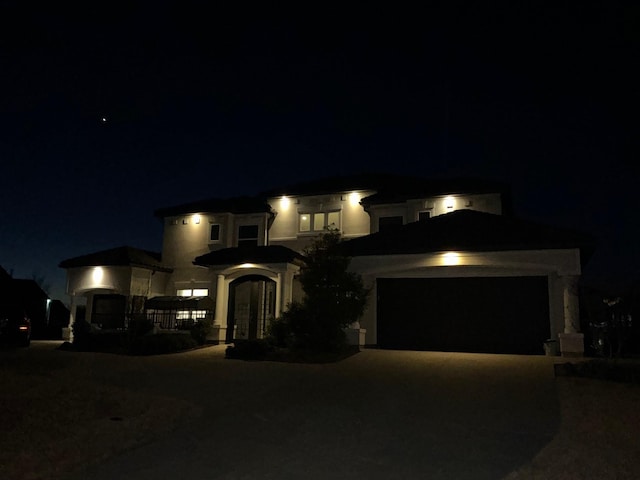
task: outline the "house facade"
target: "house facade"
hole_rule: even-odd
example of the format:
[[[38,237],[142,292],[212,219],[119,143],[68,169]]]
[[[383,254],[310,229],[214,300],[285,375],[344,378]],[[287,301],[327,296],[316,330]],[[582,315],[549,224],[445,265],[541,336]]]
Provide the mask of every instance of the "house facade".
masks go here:
[[[340,231],[354,271],[361,273],[372,291],[364,318],[348,332],[353,343],[398,348],[537,353],[544,341],[561,333],[577,332],[578,319],[576,283],[581,271],[580,251],[585,238],[555,229],[525,223],[512,217],[508,188],[499,183],[473,180],[438,181],[383,175],[368,175],[324,179],[267,191],[252,197],[207,200],[159,209],[154,213],[163,223],[163,244],[161,254],[124,247],[65,260],[59,265],[67,271],[73,318],[75,305],[86,304],[87,319],[103,328],[122,327],[131,316],[145,315],[166,329],[191,321],[208,320],[213,323],[215,340],[229,342],[239,338],[262,338],[268,324],[303,294],[296,278],[304,263],[303,248],[329,227]]]

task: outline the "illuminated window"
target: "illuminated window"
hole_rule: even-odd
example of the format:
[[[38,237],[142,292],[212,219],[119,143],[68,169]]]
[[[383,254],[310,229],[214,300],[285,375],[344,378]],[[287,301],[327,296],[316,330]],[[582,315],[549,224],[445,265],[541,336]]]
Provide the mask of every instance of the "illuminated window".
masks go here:
[[[210,227],[210,241],[219,241],[220,239],[220,225],[218,224],[211,224]]]
[[[198,289],[193,289],[193,296],[208,296],[208,289],[206,288],[202,288]]]
[[[391,230],[403,225],[403,216],[387,216],[385,217],[380,217],[378,221],[378,231],[381,232]]]
[[[249,246],[258,246],[258,237],[259,229],[258,225],[240,225],[238,231],[238,247]]]
[[[315,231],[319,231],[323,230],[325,225],[324,224],[325,214],[323,213],[315,213],[313,216],[313,230]]]
[[[309,231],[320,232],[327,228],[338,229],[340,228],[340,211],[331,211],[333,212],[304,213],[299,215],[299,231],[302,232],[311,232]]]
[[[177,296],[185,297],[200,296],[208,296],[208,290],[209,289],[205,288],[196,289],[198,288],[194,289],[178,289],[177,292]]]
[[[206,318],[207,310],[177,310],[176,313],[176,319],[179,320],[198,319],[202,319]]]
[[[340,213],[336,211],[337,212],[331,212],[327,213],[327,227],[330,228],[335,229],[339,229],[340,227]]]
[[[309,232],[311,228],[311,215],[309,214],[302,214],[300,215],[299,226],[299,231],[304,232]]]

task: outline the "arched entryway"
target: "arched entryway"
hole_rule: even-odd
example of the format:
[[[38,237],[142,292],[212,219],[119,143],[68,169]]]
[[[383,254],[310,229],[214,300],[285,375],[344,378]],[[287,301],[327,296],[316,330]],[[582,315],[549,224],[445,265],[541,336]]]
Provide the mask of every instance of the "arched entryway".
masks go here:
[[[229,284],[229,292],[226,339],[228,344],[235,339],[253,339],[262,338],[269,323],[275,316],[276,302],[276,282],[264,276],[258,275],[246,275],[238,278]]]

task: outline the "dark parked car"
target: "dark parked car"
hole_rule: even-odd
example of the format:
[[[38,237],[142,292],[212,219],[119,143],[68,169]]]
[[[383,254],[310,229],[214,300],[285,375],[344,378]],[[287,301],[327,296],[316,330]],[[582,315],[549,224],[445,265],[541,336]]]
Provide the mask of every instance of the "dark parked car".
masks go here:
[[[27,347],[30,343],[31,337],[31,322],[27,315],[24,312],[14,311],[0,313],[0,343],[10,345],[15,345]]]

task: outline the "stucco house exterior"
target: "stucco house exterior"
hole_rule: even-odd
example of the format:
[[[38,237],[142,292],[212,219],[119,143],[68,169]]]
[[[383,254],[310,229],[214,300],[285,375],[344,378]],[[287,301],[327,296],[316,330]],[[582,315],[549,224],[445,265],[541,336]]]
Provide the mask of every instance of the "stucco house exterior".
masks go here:
[[[266,191],[252,197],[205,200],[156,210],[155,215],[164,224],[162,253],[122,247],[65,260],[59,265],[67,270],[72,320],[77,305],[86,304],[87,319],[103,328],[123,327],[134,314],[154,319],[160,328],[179,328],[182,324],[206,319],[214,324],[214,340],[227,343],[240,338],[262,338],[269,322],[303,294],[296,278],[304,263],[303,248],[328,227],[337,228],[343,237],[345,252],[352,257],[351,269],[361,274],[372,290],[364,317],[348,332],[353,343],[396,348],[515,353],[542,353],[546,339],[580,340],[577,283],[590,239],[582,234],[524,221],[513,217],[509,189],[501,183],[477,180],[434,180],[386,175],[357,175],[324,179]],[[579,353],[579,346],[566,346],[566,353]]]

